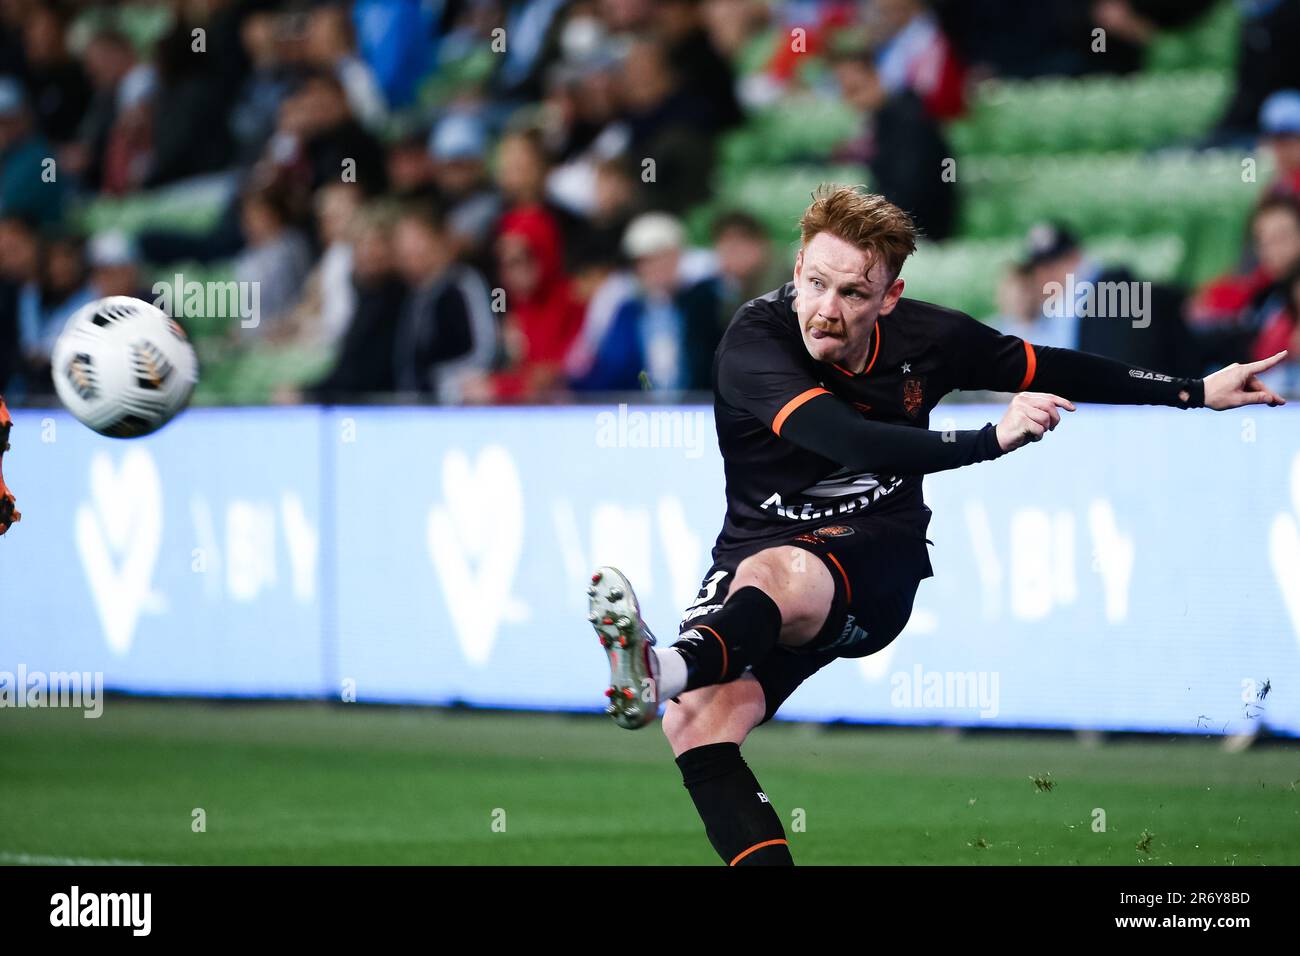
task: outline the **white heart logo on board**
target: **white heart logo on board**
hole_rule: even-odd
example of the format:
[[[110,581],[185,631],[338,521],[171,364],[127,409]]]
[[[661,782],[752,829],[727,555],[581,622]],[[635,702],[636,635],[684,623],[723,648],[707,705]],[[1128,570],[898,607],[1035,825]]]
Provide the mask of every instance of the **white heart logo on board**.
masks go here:
[[[90,465],[91,499],[79,505],[76,515],[76,543],[109,649],[119,657],[129,651],[141,611],[154,603],[151,582],[161,546],[163,509],[160,478],[152,456],[142,448],[129,449],[116,469],[109,454],[97,453]]]
[[[501,624],[522,622],[527,616],[526,606],[511,594],[523,547],[524,513],[522,486],[514,460],[505,448],[494,445],[483,448],[472,462],[460,448],[449,451],[442,462],[443,503],[430,508],[427,526],[427,547],[446,600],[456,639],[468,661],[479,666],[487,665]]]

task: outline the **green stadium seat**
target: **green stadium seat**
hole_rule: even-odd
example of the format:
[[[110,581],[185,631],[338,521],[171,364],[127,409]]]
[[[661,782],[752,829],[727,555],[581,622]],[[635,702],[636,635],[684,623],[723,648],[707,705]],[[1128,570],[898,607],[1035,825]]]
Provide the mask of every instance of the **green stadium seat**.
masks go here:
[[[988,80],[978,87],[968,116],[949,125],[948,135],[958,156],[1098,152],[1154,148],[1194,139],[1209,129],[1222,110],[1231,91],[1231,79],[1221,70],[1199,70],[1121,78],[1106,76],[1075,79],[1039,79],[1024,81]]]

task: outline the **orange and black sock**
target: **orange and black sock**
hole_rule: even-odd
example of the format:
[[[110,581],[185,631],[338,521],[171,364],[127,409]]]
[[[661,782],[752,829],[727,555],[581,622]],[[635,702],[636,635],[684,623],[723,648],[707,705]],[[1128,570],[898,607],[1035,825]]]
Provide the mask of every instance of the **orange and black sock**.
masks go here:
[[[750,666],[759,662],[771,652],[779,640],[782,622],[780,609],[773,599],[758,587],[746,586],[732,593],[724,605],[717,611],[703,616],[672,645],[685,658],[687,666],[686,691],[736,679]]]
[[[722,860],[730,865],[794,865],[781,821],[743,757],[737,744],[726,742],[705,745],[684,752],[676,758],[685,784],[704,823],[707,836]]]

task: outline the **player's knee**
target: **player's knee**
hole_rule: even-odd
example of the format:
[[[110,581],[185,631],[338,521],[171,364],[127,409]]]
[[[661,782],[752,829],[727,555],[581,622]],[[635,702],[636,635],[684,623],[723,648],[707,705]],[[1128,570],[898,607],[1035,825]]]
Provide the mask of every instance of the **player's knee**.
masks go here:
[[[763,591],[780,605],[790,589],[790,568],[796,557],[797,549],[783,547],[764,550],[741,561],[737,568],[731,590],[732,594],[744,587],[753,586]]]
[[[693,748],[688,739],[691,732],[691,717],[684,706],[679,703],[670,702],[663,711],[660,722],[661,728],[675,755]]]
[[[726,742],[742,744],[750,730],[763,720],[765,706],[762,688],[751,678],[745,678],[723,685],[717,685],[682,694],[678,702],[669,702],[661,717],[661,728],[675,756],[697,747]]]
[[[814,632],[824,620],[834,594],[834,585],[823,563],[812,553],[796,547],[779,547],[765,550],[746,559],[739,564],[732,587],[732,594],[747,586],[757,587],[771,597],[781,611],[783,640],[786,636],[806,637],[810,627]]]

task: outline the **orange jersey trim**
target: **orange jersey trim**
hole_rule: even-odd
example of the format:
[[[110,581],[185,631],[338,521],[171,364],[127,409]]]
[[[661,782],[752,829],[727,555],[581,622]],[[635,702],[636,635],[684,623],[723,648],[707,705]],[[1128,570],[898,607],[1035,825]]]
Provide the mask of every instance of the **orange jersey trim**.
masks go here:
[[[722,668],[721,673],[724,677],[727,672],[729,661],[727,647],[725,643],[718,633],[712,628],[706,625],[695,625],[695,629],[706,631],[713,635],[720,643],[722,650]]]
[[[1026,371],[1024,378],[1017,389],[1017,391],[1024,391],[1031,385],[1036,373],[1036,354],[1031,343],[1025,340],[1024,344],[1027,364]]]
[[[865,375],[869,373],[874,365],[879,353],[881,334],[879,320],[877,320],[877,324],[873,328],[873,336],[874,344],[871,357],[867,365],[861,373],[854,373],[834,363],[831,363],[832,367],[843,374],[850,377],[855,377],[858,375]]]
[[[808,401],[820,394],[830,394],[829,390],[819,387],[807,390],[796,396],[784,405],[774,419],[771,428],[779,438],[784,423],[792,413]]]
[[[845,586],[847,603],[852,604],[852,596],[851,585],[844,569],[841,564],[832,553],[827,552],[827,557],[835,566],[843,578]]]

